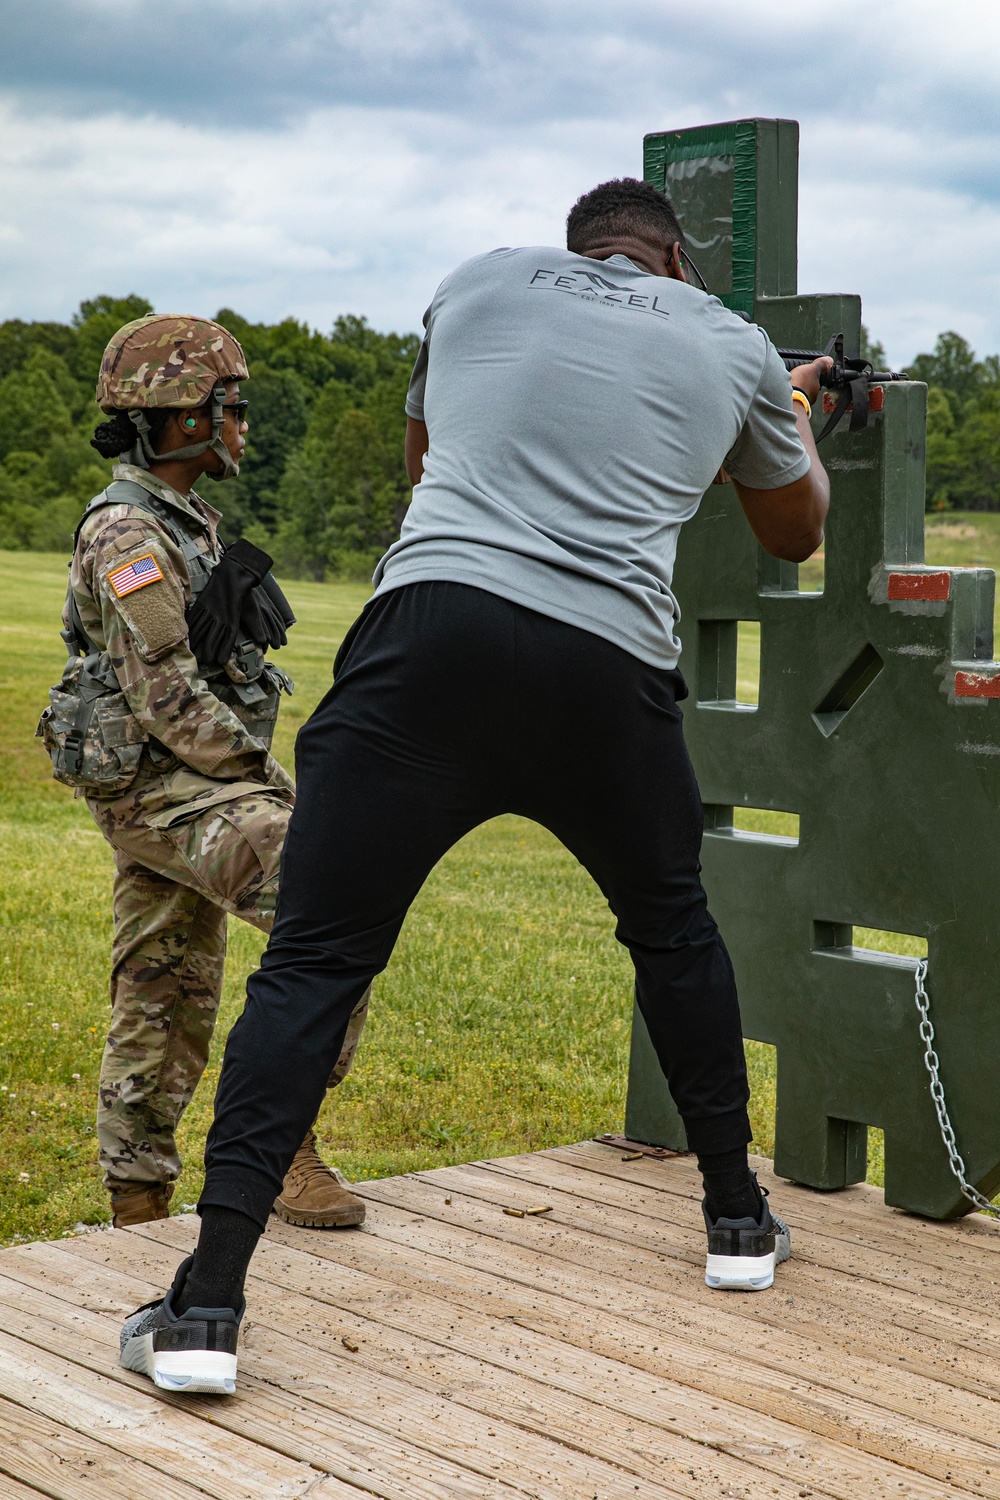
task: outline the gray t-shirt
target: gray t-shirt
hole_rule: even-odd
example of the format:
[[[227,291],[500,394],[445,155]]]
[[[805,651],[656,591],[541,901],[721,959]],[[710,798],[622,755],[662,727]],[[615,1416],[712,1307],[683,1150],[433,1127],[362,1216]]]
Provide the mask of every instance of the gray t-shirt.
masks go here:
[[[429,426],[429,452],[399,537],[375,569],[377,593],[418,581],[449,580],[473,585],[604,637],[657,667],[675,667],[681,650],[674,626],[680,613],[670,586],[678,535],[723,463],[733,477],[754,488],[776,488],[804,476],[810,464],[796,429],[787,371],[764,332],[728,311],[718,300],[680,281],[650,275],[619,254],[602,263],[558,248],[498,249],[464,262],[440,285],[425,320],[427,332],[412,375],[406,411]]]

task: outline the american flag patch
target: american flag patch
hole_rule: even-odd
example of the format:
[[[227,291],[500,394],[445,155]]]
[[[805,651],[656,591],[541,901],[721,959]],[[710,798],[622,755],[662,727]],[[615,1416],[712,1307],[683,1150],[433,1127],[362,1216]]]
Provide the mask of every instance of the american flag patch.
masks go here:
[[[156,581],[162,581],[163,575],[155,559],[150,553],[116,570],[108,575],[108,581],[116,596],[122,598],[134,591]]]

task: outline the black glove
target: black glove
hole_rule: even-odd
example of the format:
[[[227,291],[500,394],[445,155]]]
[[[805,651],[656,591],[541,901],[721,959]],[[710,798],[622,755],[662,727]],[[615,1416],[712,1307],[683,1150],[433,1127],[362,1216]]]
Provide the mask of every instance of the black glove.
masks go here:
[[[207,584],[188,612],[189,645],[199,664],[208,666],[223,665],[231,656],[240,630],[241,614],[246,599],[269,571],[273,560],[269,555],[245,539],[241,539],[228,549],[212,572]]]
[[[260,588],[266,592],[279,614],[285,629],[289,628],[296,623],[296,618],[291,608],[290,604],[276,580],[273,573],[269,572],[262,581]]]
[[[287,644],[287,628],[295,623],[295,617],[273,574],[269,572],[259,584],[248,593],[242,607],[240,618],[240,632],[243,638],[251,639],[263,649],[277,649]]]

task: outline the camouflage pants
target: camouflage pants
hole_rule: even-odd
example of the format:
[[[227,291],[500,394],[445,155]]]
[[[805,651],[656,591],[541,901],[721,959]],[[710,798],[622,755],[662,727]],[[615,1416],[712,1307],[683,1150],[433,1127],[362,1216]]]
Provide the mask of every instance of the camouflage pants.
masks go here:
[[[268,933],[273,922],[281,847],[291,809],[287,801],[264,790],[259,795],[245,795],[206,807],[170,809],[149,820],[135,807],[132,816],[112,813],[108,804],[90,803],[93,814],[115,850],[114,919],[111,984],[112,1020],[102,1063],[97,1120],[101,1164],[106,1184],[173,1182],[182,1170],[174,1133],[206,1067],[220,1000],[226,949],[227,912]],[[337,1086],[349,1072],[367,1014],[367,992],[351,1016],[344,1045],[327,1086]]]

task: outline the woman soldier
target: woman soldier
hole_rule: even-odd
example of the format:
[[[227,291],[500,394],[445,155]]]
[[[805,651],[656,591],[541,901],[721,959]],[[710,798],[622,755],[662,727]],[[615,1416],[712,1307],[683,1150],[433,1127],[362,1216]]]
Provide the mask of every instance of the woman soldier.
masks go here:
[[[174,1132],[205,1068],[220,999],[229,912],[268,933],[273,921],[280,853],[294,795],[290,777],[268,752],[285,675],[263,658],[266,648],[284,644],[293,617],[269,571],[271,558],[244,540],[225,550],[216,536],[220,514],[191,488],[203,474],[220,481],[237,475],[248,428],[238,382],[248,374],[240,344],[217,323],[186,317],[147,316],[116,332],[103,356],[96,399],[110,420],[99,424],[92,443],[104,457],[119,457],[110,486],[89,505],[77,532],[63,623],[71,660],[40,726],[59,779],[76,786],[115,853],[110,1029],[102,1063],[97,1121],[101,1163],[117,1227],[165,1217],[181,1164]],[[289,1222],[312,1226],[360,1224],[365,1206],[320,1158],[310,1129],[285,1180],[274,1210]],[[329,1085],[347,1076],[366,1015],[367,994],[356,1010]]]

